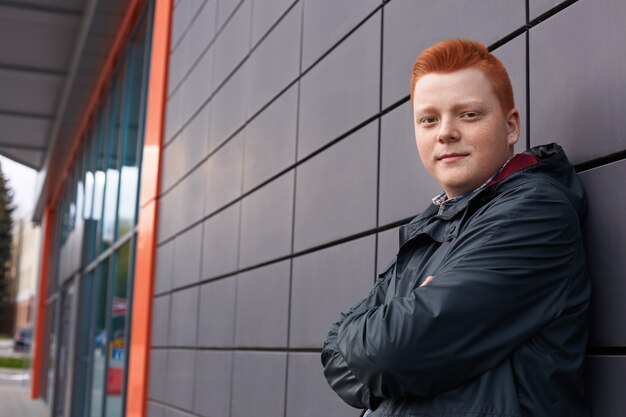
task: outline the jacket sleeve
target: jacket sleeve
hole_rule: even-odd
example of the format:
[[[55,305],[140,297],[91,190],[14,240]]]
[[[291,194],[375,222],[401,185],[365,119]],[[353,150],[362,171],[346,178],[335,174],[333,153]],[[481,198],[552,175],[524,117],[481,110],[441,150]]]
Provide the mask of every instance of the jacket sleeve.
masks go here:
[[[368,408],[375,409],[377,405],[378,401],[372,396],[370,391],[363,383],[358,380],[348,368],[344,359],[340,353],[337,346],[337,331],[346,318],[354,314],[368,309],[384,302],[388,279],[384,280],[380,279],[373,288],[367,298],[361,301],[347,313],[342,313],[339,321],[332,325],[324,343],[321,358],[324,369],[324,374],[330,387],[336,392],[338,396],[348,404],[357,408]]]
[[[411,396],[430,397],[449,390],[494,367],[545,325],[560,315],[563,309],[569,280],[575,267],[580,267],[580,226],[577,212],[561,191],[551,184],[534,184],[499,196],[469,221],[463,233],[458,236],[445,262],[428,285],[415,289],[407,296],[395,298],[387,303],[356,312],[345,319],[338,329],[337,344],[349,370],[368,387],[374,396],[384,398]]]

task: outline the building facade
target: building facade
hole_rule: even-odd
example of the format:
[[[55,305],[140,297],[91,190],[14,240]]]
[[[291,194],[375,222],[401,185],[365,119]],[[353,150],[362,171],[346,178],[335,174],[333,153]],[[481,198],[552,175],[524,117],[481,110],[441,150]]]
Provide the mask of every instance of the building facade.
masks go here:
[[[594,416],[625,416],[626,403],[620,390],[626,382],[626,334],[619,318],[624,316],[626,228],[626,199],[620,191],[626,177],[626,152],[624,82],[626,4],[618,0],[477,0],[459,1],[373,0],[130,0],[115,2],[118,19],[109,25],[94,83],[79,86],[87,91],[86,107],[74,111],[65,158],[52,156],[43,176],[36,218],[43,223],[44,237],[33,372],[33,396],[47,400],[52,416],[147,416],[291,417],[360,415],[331,393],[322,376],[319,354],[328,326],[345,310],[365,296],[398,248],[398,228],[423,209],[439,191],[422,167],[414,145],[409,94],[410,66],[420,51],[441,38],[466,37],[483,41],[508,67],[523,125],[518,151],[547,142],[560,142],[579,172],[590,198],[585,240],[594,283],[586,381]],[[91,25],[106,25],[105,14],[95,13]]]
[[[40,250],[41,241],[40,236],[40,228],[29,221],[22,219],[18,219],[14,224],[14,244],[16,251],[16,255],[14,261],[14,266],[16,273],[15,310],[15,329],[24,328],[32,328],[34,324],[35,306],[36,287],[39,270]]]

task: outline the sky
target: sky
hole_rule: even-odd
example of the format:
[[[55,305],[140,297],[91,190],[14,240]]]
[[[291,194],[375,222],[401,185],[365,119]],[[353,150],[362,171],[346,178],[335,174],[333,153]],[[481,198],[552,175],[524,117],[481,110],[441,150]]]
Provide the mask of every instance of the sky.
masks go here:
[[[9,183],[9,187],[13,190],[14,195],[13,202],[16,207],[14,212],[13,219],[23,218],[29,220],[35,203],[35,189],[36,185],[37,171],[26,166],[13,161],[5,157],[0,155],[0,166]]]

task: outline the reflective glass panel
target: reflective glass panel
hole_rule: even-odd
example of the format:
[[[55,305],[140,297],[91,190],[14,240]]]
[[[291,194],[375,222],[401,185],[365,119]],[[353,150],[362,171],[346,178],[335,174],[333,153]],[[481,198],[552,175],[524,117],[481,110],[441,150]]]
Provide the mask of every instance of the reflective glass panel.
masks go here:
[[[83,207],[84,203],[84,184],[83,180],[84,176],[84,169],[85,165],[84,161],[85,157],[84,149],[81,150],[77,159],[76,174],[76,193],[75,191],[76,199],[76,213],[74,221],[74,227],[75,229],[82,220]]]
[[[113,265],[111,277],[113,294],[111,306],[110,324],[110,341],[108,351],[107,385],[106,398],[106,417],[119,417],[123,415],[123,387],[128,343],[127,336],[128,313],[129,303],[128,294],[130,271],[132,263],[131,240],[122,246],[113,256]]]
[[[90,417],[102,417],[103,405],[103,399],[105,387],[107,349],[108,345],[108,337],[106,329],[107,307],[108,269],[108,260],[98,265],[97,272],[97,279],[92,307],[93,325],[92,339],[90,342],[92,363],[91,361],[90,384]]]
[[[84,192],[83,219],[87,220],[91,219],[92,215],[94,188],[95,158],[95,151],[94,147],[95,137],[93,129],[90,132],[85,148],[85,159],[84,182],[85,191]]]
[[[100,253],[108,248],[115,241],[115,227],[119,180],[118,155],[120,132],[121,113],[123,112],[122,98],[124,83],[124,74],[121,74],[114,83],[113,89],[111,93],[112,104],[110,108],[108,132],[106,136],[107,140],[107,156],[105,165],[106,175],[105,195],[103,212]]]
[[[143,109],[141,103],[141,99],[145,84],[142,80],[148,80],[144,75],[145,69],[143,64],[145,56],[145,22],[140,26],[136,37],[129,46],[127,74],[127,86],[125,98],[127,105],[124,119],[124,123],[120,177],[120,197],[118,213],[118,229],[117,233],[119,237],[123,236],[131,230],[134,226],[137,208],[139,176],[138,157],[138,144],[142,130],[140,123],[143,118]]]
[[[88,391],[88,374],[91,367],[91,341],[93,337],[91,330],[92,316],[93,310],[92,306],[94,273],[89,271],[82,279],[80,283],[80,295],[78,299],[77,332],[76,356],[76,361],[74,381],[74,392],[72,398],[72,415],[77,416],[84,416],[89,414],[86,408],[87,400],[86,394]]]

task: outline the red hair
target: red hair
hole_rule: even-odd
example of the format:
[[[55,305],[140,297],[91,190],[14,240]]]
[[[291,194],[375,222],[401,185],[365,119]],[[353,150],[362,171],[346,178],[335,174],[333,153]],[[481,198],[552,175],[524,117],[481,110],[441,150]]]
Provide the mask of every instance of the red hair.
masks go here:
[[[476,68],[482,71],[491,84],[504,114],[514,108],[514,102],[513,91],[509,76],[502,62],[492,55],[481,42],[465,39],[451,39],[439,42],[424,50],[417,58],[412,69],[411,89],[410,95],[413,104],[413,95],[416,83],[422,77],[430,73],[440,73],[445,74],[469,68]]]

